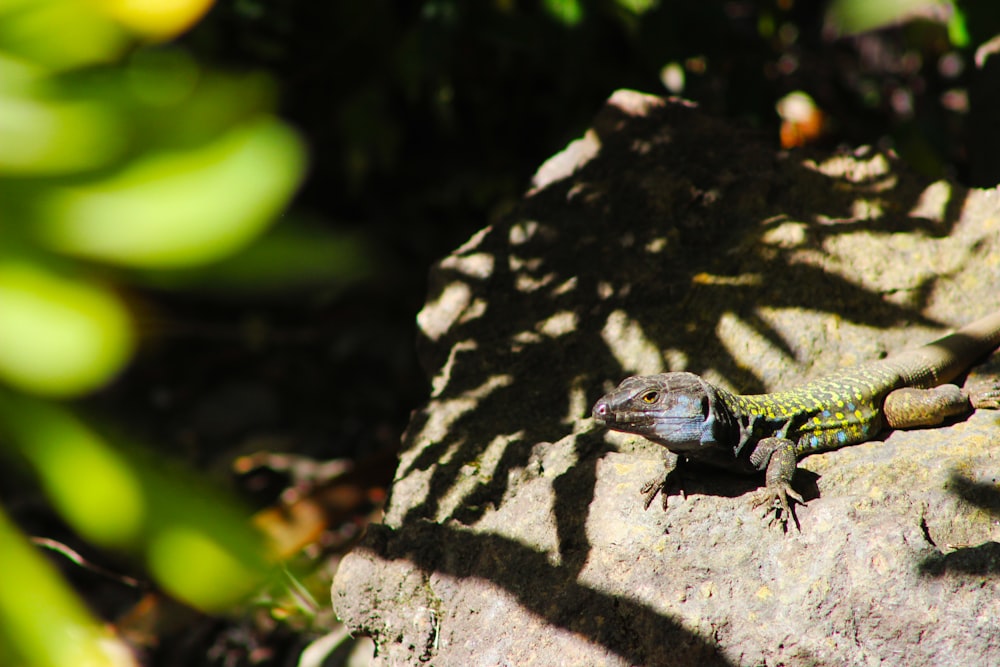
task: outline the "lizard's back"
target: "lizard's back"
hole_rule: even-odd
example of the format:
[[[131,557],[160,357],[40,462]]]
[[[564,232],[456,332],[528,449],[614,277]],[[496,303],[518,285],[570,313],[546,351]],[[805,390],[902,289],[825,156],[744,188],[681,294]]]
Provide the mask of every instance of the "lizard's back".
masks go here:
[[[972,365],[978,359],[1000,345],[1000,313],[995,313],[921,347],[901,352],[884,359],[845,369],[786,391],[755,395],[724,394],[722,398],[732,412],[765,437],[781,431],[796,444],[796,455],[801,456],[817,451],[855,444],[872,439],[886,426],[883,403],[889,393],[902,387],[929,388],[949,382]]]
[[[845,369],[786,391],[753,395],[723,395],[723,400],[734,414],[747,420],[748,427],[761,437],[772,435],[783,429],[785,436],[796,443],[796,454],[800,456],[810,453],[864,442],[876,436],[885,426],[881,404],[889,392],[906,385],[905,380],[896,364],[888,359]]]

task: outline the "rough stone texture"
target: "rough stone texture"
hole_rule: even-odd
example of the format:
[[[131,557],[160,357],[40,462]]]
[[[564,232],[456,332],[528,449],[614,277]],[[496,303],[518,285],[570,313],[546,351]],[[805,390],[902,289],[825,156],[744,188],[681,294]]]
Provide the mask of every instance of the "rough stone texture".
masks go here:
[[[375,637],[380,665],[919,665],[1000,664],[1000,422],[1000,414],[983,411],[944,428],[893,433],[886,439],[804,459],[794,483],[810,502],[797,510],[802,533],[771,529],[744,496],[761,481],[698,468],[685,477],[686,498],[642,511],[638,488],[659,470],[661,450],[640,438],[595,429],[588,410],[599,396],[629,373],[687,369],[745,393],[775,389],[902,347],[923,343],[948,329],[1000,308],[1000,194],[917,178],[888,155],[866,150],[831,156],[776,152],[766,138],[708,117],[689,104],[620,91],[611,98],[587,134],[542,166],[521,207],[503,223],[485,228],[433,270],[428,304],[420,316],[422,358],[433,381],[433,398],[411,419],[385,518],[341,564],[333,589],[334,607],[350,628]]]

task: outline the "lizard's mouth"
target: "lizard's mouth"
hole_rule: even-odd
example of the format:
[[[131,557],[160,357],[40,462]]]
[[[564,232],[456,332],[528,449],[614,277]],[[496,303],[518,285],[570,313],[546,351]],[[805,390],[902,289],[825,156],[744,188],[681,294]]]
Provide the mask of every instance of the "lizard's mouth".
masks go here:
[[[606,404],[599,402],[594,408],[592,413],[595,420],[604,425],[620,430],[638,431],[643,430],[652,425],[657,420],[655,416],[647,412],[612,411]]]

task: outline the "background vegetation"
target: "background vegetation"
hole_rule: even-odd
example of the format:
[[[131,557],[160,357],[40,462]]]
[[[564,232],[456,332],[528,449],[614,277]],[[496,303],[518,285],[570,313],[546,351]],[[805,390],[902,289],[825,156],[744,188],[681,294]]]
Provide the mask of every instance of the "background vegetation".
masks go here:
[[[689,97],[713,113],[761,128],[787,147],[874,143],[894,148],[917,169],[979,185],[996,184],[1000,109],[993,39],[1000,31],[1000,7],[994,2],[732,0],[698,3],[662,0],[423,0],[121,2],[116,0],[0,0],[0,451],[9,464],[0,475],[0,664],[133,664],[295,664],[307,644],[335,628],[326,597],[332,570],[381,499],[408,414],[427,393],[411,344],[428,266],[512,205],[539,164],[583,131],[605,98],[621,87]],[[302,664],[340,664],[344,655],[325,647]]]

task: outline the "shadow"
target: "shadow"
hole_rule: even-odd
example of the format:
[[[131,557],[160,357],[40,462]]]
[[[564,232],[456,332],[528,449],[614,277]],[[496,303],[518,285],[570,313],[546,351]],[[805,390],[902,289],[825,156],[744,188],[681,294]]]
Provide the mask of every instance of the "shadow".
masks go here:
[[[707,667],[723,667],[734,664],[719,655],[713,644],[687,630],[667,616],[640,602],[602,592],[576,582],[577,573],[571,568],[552,564],[545,554],[502,536],[459,531],[428,521],[414,521],[403,531],[396,531],[381,525],[370,525],[371,534],[358,549],[371,549],[380,559],[405,560],[426,574],[434,573],[460,578],[479,578],[492,582],[514,596],[519,604],[551,625],[576,633],[635,664],[650,667],[671,667],[679,665],[703,665]]]
[[[994,576],[1000,573],[1000,543],[994,542],[988,542],[977,546],[961,548],[949,553],[936,556],[926,559],[920,563],[918,570],[921,575],[932,577],[942,577],[952,574],[956,574],[980,576]]]
[[[978,576],[990,576],[1000,574],[1000,542],[987,542],[976,546],[961,547],[946,554],[940,554],[923,560],[920,564],[918,570],[922,575],[932,577],[942,577],[952,574],[958,574]],[[1000,489],[995,484],[978,482],[952,471],[947,486],[948,490],[970,505],[982,509],[994,516],[1000,516]],[[933,543],[928,534],[927,540]]]
[[[951,493],[959,497],[962,501],[986,511],[995,516],[1000,517],[1000,489],[994,484],[974,481],[953,471],[949,478],[947,487]]]
[[[597,479],[596,468],[600,456],[609,451],[607,446],[591,432],[586,436],[577,438],[575,450],[580,463],[571,467],[552,482],[555,495],[553,510],[556,517],[556,523],[560,561],[567,572],[576,577],[585,565],[589,550],[589,545],[586,533],[586,520],[588,512],[589,499],[593,497]],[[587,446],[588,442],[598,446]]]
[[[497,435],[515,435],[490,481],[476,488],[474,499],[502,498],[508,473],[525,465],[534,443],[557,440],[570,430],[562,420],[570,409],[566,384],[572,376],[587,390],[587,405],[629,372],[601,341],[601,328],[615,311],[624,313],[658,350],[680,350],[692,372],[715,371],[746,394],[766,391],[760,377],[730,354],[715,330],[725,314],[738,311],[747,325],[785,354],[794,358],[792,346],[756,314],[761,308],[800,309],[833,313],[859,324],[883,328],[905,322],[940,325],[912,308],[898,306],[842,277],[793,259],[802,248],[820,252],[830,237],[853,230],[860,224],[887,231],[915,231],[934,236],[946,234],[956,219],[931,220],[899,214],[854,220],[856,203],[878,191],[883,199],[899,196],[912,199],[886,208],[909,211],[921,194],[923,183],[897,173],[853,181],[832,178],[802,165],[805,161],[771,155],[753,133],[707,117],[691,107],[670,103],[643,117],[628,116],[607,105],[595,123],[600,140],[599,154],[565,179],[533,192],[507,221],[489,228],[433,271],[428,303],[434,303],[456,284],[469,292],[465,305],[480,304],[481,314],[452,325],[436,340],[420,339],[421,360],[431,375],[449,363],[450,376],[441,396],[466,396],[494,377],[507,376],[510,382],[477,399],[477,406],[450,424],[447,436],[425,447],[398,475],[433,469],[426,502],[409,510],[406,519],[435,516],[440,498]],[[760,242],[781,218],[810,221],[800,244],[789,249]],[[573,330],[557,335],[545,334],[546,317],[564,311],[577,322]],[[475,256],[489,256],[492,269],[487,273],[470,273],[461,260]],[[651,193],[652,187],[678,173],[685,183],[671,194]],[[437,406],[416,413],[407,433],[418,437]],[[462,523],[475,523],[485,503],[478,500],[460,512]],[[934,288],[934,279],[912,287],[921,303]],[[957,188],[945,209],[955,216],[961,208],[962,192]],[[783,272],[782,289],[776,289],[766,277]],[[476,346],[453,354],[456,343],[473,340]],[[782,186],[800,193],[777,202]],[[709,156],[703,154],[707,136],[717,137]],[[444,456],[461,441],[458,455]],[[721,180],[728,191],[717,192]],[[741,283],[740,276],[758,277]]]

